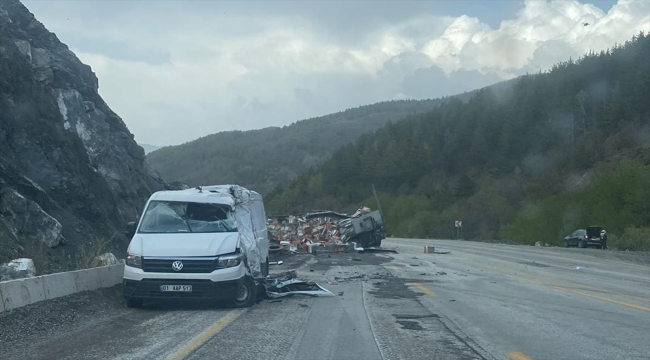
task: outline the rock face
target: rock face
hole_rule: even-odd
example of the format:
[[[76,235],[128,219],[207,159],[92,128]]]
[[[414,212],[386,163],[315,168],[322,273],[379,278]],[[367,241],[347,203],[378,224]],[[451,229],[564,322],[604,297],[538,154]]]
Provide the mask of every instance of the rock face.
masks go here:
[[[62,235],[62,227],[61,223],[47,213],[36,203],[27,199],[11,188],[5,187],[0,190],[0,211],[5,228],[10,230],[13,240],[19,242],[18,234],[26,241],[40,242],[51,248],[56,246],[65,241]]]
[[[74,267],[74,248],[86,240],[99,238],[110,239],[116,253],[123,253],[126,240],[122,231],[125,223],[137,218],[149,194],[168,186],[146,168],[144,153],[120,118],[107,105],[98,94],[98,79],[88,66],[82,63],[54,34],[50,32],[17,0],[1,0],[0,5],[0,263],[23,255],[37,243],[48,246],[47,258],[59,267]],[[68,253],[60,245],[67,243]]]

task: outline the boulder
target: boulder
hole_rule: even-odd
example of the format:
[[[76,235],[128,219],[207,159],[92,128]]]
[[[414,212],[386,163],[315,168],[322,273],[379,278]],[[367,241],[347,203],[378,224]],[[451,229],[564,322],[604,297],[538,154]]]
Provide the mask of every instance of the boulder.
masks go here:
[[[538,247],[542,247],[543,246],[541,242],[537,241],[536,243],[535,241],[535,246]]]
[[[5,264],[0,264],[0,281],[5,281],[36,276],[36,269],[32,260],[25,258],[21,258],[19,259],[15,259]]]
[[[95,258],[95,264],[96,266],[100,266],[115,265],[119,263],[118,259],[114,254],[110,253],[105,253]]]

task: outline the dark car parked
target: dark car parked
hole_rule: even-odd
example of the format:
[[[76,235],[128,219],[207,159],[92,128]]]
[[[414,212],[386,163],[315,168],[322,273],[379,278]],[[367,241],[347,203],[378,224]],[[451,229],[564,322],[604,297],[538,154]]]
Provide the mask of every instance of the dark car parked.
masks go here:
[[[569,247],[574,246],[581,248],[589,247],[591,246],[602,249],[607,249],[607,238],[606,231],[601,227],[597,226],[593,226],[586,229],[580,229],[575,231],[571,234],[565,237],[564,240],[565,247]]]

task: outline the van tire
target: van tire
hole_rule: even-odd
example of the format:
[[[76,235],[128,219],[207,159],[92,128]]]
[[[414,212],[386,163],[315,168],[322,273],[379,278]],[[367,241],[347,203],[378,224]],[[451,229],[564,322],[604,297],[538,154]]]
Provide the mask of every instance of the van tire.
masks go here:
[[[257,296],[257,287],[252,277],[246,276],[241,280],[237,286],[237,288],[234,301],[232,303],[232,307],[238,308],[251,307],[255,303]]]
[[[126,304],[127,308],[141,308],[143,305],[143,301],[142,299],[134,298],[126,298]]]

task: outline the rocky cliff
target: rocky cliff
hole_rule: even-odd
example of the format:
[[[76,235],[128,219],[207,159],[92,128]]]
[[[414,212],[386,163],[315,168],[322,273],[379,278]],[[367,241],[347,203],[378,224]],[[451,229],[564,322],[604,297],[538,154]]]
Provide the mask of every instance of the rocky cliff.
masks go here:
[[[79,260],[79,249],[89,242],[107,242],[112,251],[123,252],[127,241],[122,234],[125,222],[136,218],[148,196],[165,185],[158,177],[151,175],[146,167],[143,149],[138,145],[122,120],[111,110],[98,93],[98,80],[90,67],[84,64],[54,34],[50,32],[17,0],[0,0],[0,263],[16,257],[40,257],[50,271],[73,268]]]

